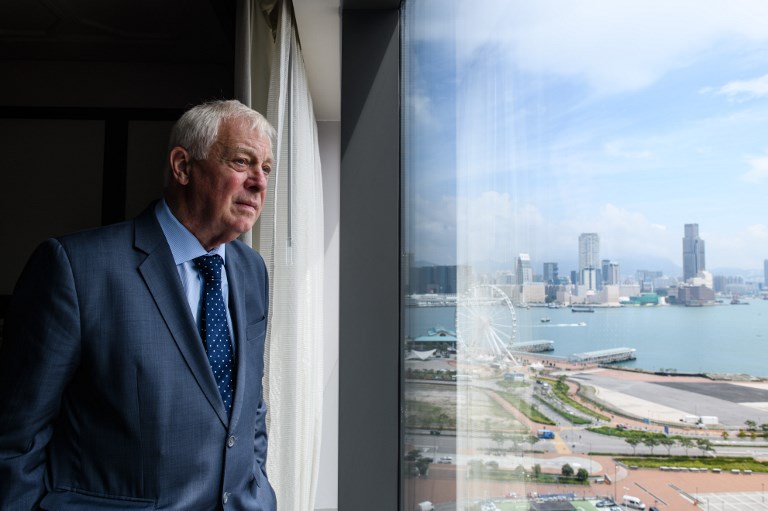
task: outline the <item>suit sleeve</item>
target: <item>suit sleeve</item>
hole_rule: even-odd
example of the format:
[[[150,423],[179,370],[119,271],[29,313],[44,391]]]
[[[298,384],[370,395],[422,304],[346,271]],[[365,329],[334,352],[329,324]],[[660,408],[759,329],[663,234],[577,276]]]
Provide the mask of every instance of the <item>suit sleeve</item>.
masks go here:
[[[26,510],[34,508],[45,493],[46,447],[53,435],[53,423],[59,412],[62,395],[78,364],[80,349],[80,328],[78,303],[72,270],[64,249],[58,241],[51,239],[40,245],[28,262],[16,286],[5,323],[3,339],[0,349],[0,509]]]
[[[266,419],[267,413],[267,408],[263,393],[257,411],[254,444],[254,450],[255,460],[265,476],[267,472],[266,464],[267,460],[268,440]],[[262,260],[261,264],[263,275],[264,289],[263,293],[264,315],[267,322],[269,317],[269,290],[268,273]],[[264,374],[263,365],[264,353],[260,353],[260,359],[262,362],[262,374]],[[265,330],[268,330],[265,323]],[[266,341],[264,344],[266,351]]]

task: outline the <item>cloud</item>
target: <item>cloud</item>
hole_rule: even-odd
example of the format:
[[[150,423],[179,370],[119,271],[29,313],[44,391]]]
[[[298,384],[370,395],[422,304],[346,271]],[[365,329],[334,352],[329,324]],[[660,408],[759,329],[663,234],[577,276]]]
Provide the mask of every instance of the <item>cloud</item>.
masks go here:
[[[710,232],[702,233],[702,237],[706,243],[706,263],[708,268],[727,267],[756,270],[761,268],[768,252],[768,225],[762,224],[752,224],[743,229],[724,233],[718,232]]]
[[[725,95],[729,101],[737,102],[741,102],[762,97],[768,96],[768,73],[763,76],[749,80],[736,81],[732,81],[718,88],[713,89],[711,88],[705,89],[701,92],[709,92],[718,95]]]
[[[738,44],[758,46],[768,40],[765,22],[768,17],[768,3],[761,0],[705,1],[694,0],[627,2],[600,0],[577,2],[563,2],[559,0],[539,0],[535,2],[500,0],[486,3],[484,9],[472,2],[450,2],[432,0],[422,12],[424,19],[434,15],[445,23],[431,23],[423,34],[414,33],[414,37],[456,39],[455,49],[459,62],[472,62],[484,55],[503,55],[520,70],[567,78],[581,78],[595,93],[602,94],[639,90],[653,83],[670,71],[688,66],[700,51],[711,47],[713,43],[727,36]],[[445,3],[453,5],[450,10],[461,23],[457,24],[445,14]]]
[[[762,182],[768,178],[768,154],[763,156],[747,158],[746,161],[750,168],[750,170],[739,177],[744,181],[750,183],[758,183]]]
[[[412,93],[409,99],[413,113],[413,118],[420,123],[422,127],[429,128],[434,128],[440,125],[436,118],[431,98],[425,94],[419,93]]]

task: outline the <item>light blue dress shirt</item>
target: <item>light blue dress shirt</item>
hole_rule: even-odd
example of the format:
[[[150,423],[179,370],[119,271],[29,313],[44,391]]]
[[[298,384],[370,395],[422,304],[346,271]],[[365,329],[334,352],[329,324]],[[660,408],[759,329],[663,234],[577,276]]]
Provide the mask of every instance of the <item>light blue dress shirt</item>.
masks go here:
[[[193,260],[200,256],[217,254],[221,256],[226,269],[226,244],[219,245],[208,253],[196,237],[174,216],[165,200],[161,199],[156,205],[155,213],[161,228],[170,247],[183,288],[193,316],[198,327],[200,326],[199,320],[202,294],[204,286],[204,281],[202,276],[195,267]],[[229,305],[228,283],[226,271],[222,271],[222,291],[226,307],[231,339],[234,345],[234,336]]]

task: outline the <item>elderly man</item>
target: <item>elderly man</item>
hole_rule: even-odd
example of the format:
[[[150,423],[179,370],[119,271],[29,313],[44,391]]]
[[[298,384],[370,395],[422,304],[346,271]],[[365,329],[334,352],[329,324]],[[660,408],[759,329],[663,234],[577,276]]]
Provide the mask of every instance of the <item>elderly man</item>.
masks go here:
[[[48,240],[34,252],[17,285],[8,313],[0,361],[0,509],[163,509],[204,510],[221,509],[276,510],[275,496],[265,473],[267,443],[262,393],[263,355],[268,309],[267,273],[262,257],[235,238],[252,228],[262,209],[272,162],[273,129],[261,115],[236,101],[219,101],[196,106],[184,114],[172,131],[169,155],[169,178],[164,197],[132,221]]]

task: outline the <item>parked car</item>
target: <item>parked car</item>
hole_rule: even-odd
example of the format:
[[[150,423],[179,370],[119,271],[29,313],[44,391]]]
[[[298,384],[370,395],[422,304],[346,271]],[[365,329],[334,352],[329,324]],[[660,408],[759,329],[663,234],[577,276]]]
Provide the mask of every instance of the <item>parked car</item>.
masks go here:
[[[438,459],[438,463],[441,464],[451,464],[453,461],[452,457],[447,456],[443,456]]]
[[[643,510],[647,509],[645,505],[639,498],[629,495],[625,495],[623,498],[623,505],[628,508]]]

